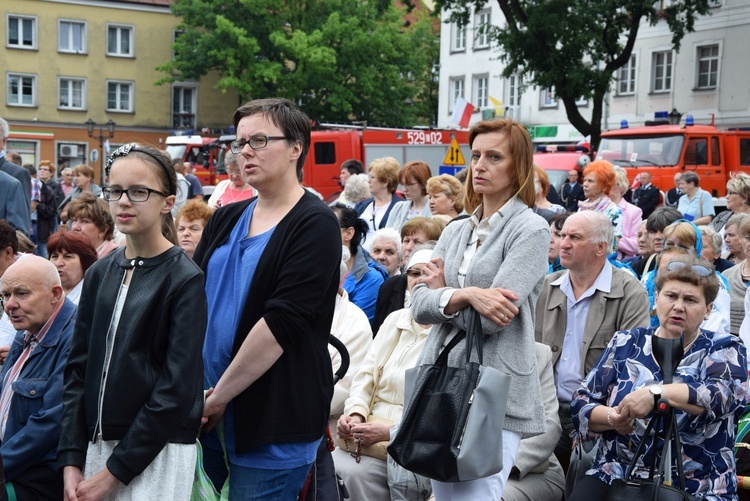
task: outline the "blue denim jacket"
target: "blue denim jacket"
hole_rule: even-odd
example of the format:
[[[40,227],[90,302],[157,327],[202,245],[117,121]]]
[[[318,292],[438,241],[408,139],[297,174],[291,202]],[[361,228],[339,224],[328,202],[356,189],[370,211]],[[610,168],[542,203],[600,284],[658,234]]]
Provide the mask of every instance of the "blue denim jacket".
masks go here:
[[[3,442],[0,449],[6,480],[12,480],[31,466],[47,464],[53,469],[57,470],[56,455],[60,435],[62,414],[63,377],[78,307],[66,298],[64,304],[42,342],[35,347],[17,379],[11,386],[13,393]],[[23,351],[23,331],[18,331],[0,374],[1,382]]]

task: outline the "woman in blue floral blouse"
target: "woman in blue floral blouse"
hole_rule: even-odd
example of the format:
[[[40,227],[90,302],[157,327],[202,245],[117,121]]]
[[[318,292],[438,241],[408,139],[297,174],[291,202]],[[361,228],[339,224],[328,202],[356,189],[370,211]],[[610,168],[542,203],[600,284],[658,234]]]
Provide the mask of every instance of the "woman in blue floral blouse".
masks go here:
[[[685,256],[671,263],[656,279],[656,309],[661,325],[657,328],[640,328],[616,333],[597,364],[588,375],[574,397],[571,410],[580,437],[602,438],[592,467],[578,483],[568,501],[604,499],[608,485],[614,478],[622,478],[644,433],[652,413],[658,386],[674,408],[681,440],[686,491],[703,500],[737,500],[737,480],[734,470],[733,448],[737,421],[743,410],[748,377],[745,347],[736,336],[715,333],[700,329],[700,324],[710,312],[719,287],[718,280],[710,263]],[[682,332],[684,336],[684,357],[675,372],[673,384],[662,384],[664,377],[652,354],[652,336],[677,339]],[[646,438],[645,453],[635,470],[637,476],[647,478],[655,452],[660,455],[662,448],[661,439],[655,447],[651,436]],[[677,475],[673,464],[673,478]]]

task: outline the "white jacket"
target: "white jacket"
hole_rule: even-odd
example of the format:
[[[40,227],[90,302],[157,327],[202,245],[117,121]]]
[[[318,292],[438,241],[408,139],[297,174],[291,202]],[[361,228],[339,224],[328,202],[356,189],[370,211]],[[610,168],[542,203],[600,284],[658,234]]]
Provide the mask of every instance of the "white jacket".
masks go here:
[[[422,328],[413,318],[411,308],[394,311],[383,322],[359,370],[353,379],[349,397],[345,403],[344,414],[358,413],[366,417],[371,414],[396,422],[400,420],[403,412],[405,379],[405,370],[415,367],[430,330]],[[382,367],[382,374],[377,388],[374,388],[374,376]],[[368,408],[374,390],[376,394],[375,402],[372,409]],[[388,354],[393,346],[395,347],[389,357]]]
[[[345,400],[349,397],[350,389],[354,376],[359,370],[372,343],[373,336],[369,320],[363,311],[349,300],[347,292],[342,289],[342,295],[338,295],[336,299],[336,306],[332,323],[331,333],[345,345],[349,353],[350,365],[345,377],[336,383],[331,404],[330,418],[337,419],[343,413]],[[341,359],[340,354],[333,346],[329,345],[329,351],[334,372],[340,367]]]

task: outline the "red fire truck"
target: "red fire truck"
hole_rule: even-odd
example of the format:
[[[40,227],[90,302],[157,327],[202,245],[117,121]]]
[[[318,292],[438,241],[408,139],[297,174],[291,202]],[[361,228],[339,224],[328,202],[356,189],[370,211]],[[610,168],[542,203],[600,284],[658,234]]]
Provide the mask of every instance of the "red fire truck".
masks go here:
[[[611,130],[603,133],[596,159],[604,159],[625,168],[631,181],[641,172],[646,171],[651,173],[654,185],[665,192],[673,187],[673,179],[676,172],[694,171],[700,177],[700,187],[711,193],[715,199],[715,204],[721,207],[725,206],[726,184],[732,172],[739,171],[750,173],[750,128],[720,130],[714,126],[713,119],[710,125],[697,125],[689,115],[684,125],[658,125]]]

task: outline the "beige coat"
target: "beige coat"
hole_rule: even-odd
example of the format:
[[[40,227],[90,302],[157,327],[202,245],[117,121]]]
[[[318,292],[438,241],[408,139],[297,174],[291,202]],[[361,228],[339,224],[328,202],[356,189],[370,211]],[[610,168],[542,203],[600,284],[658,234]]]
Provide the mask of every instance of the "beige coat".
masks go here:
[[[581,375],[582,379],[593,368],[615,332],[640,327],[646,327],[650,325],[649,312],[649,304],[646,291],[640,283],[628,273],[613,266],[611,288],[609,294],[597,290],[590,299],[591,303],[584,331],[583,342],[581,349],[581,358],[584,362]],[[552,364],[556,364],[562,351],[567,322],[567,297],[560,287],[550,284],[569,271],[563,270],[547,275],[537,303],[535,329],[535,340],[550,346],[552,353]],[[604,266],[611,266],[608,262]]]

